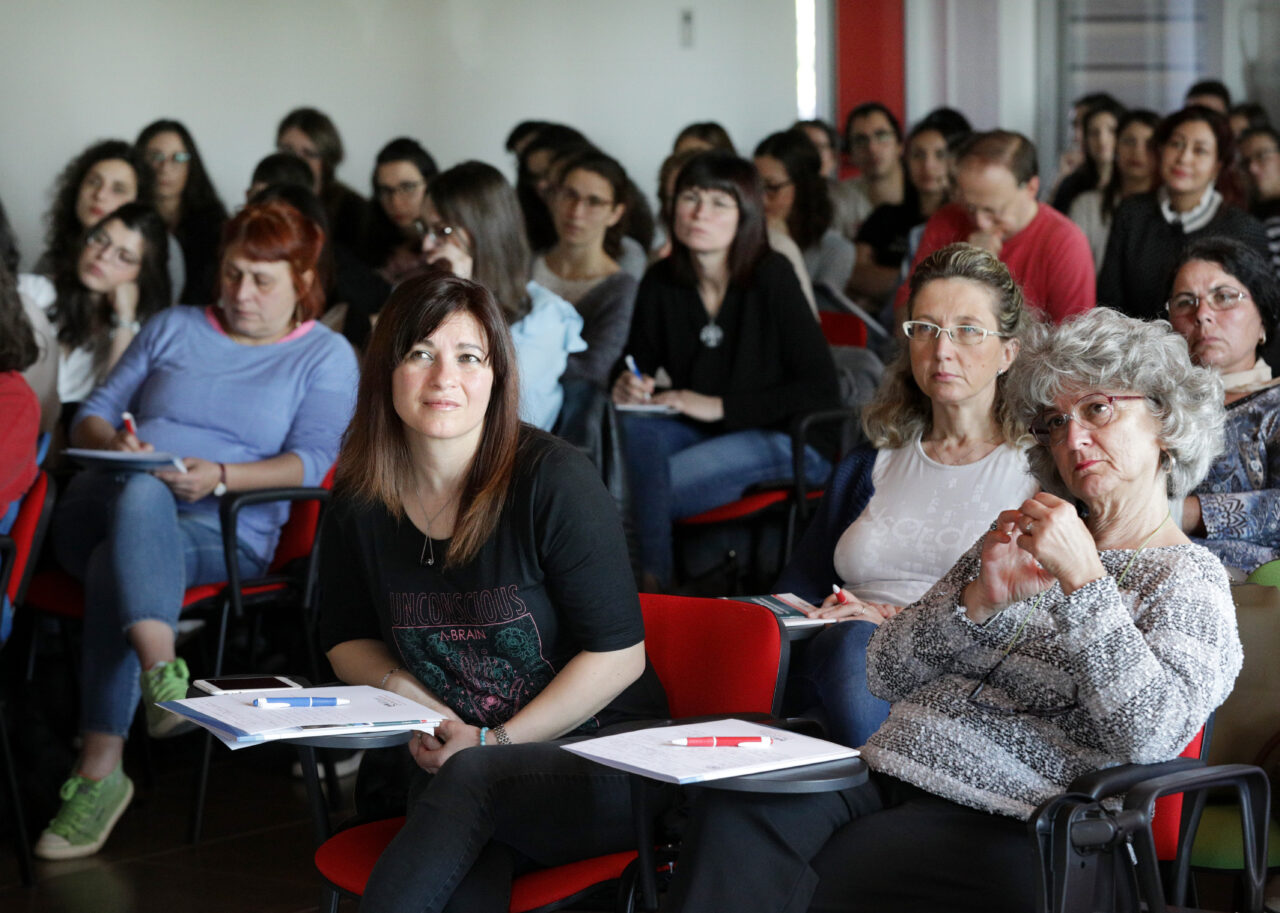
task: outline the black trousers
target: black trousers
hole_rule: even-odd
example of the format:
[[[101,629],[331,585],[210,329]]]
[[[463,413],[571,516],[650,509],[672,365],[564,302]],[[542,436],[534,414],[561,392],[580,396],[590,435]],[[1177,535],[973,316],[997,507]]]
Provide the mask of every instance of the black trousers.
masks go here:
[[[1035,851],[1025,821],[981,812],[940,798],[905,783],[873,772],[865,785],[840,792],[797,796],[756,794],[703,790],[695,805],[664,912],[710,913],[749,910],[765,913],[896,913],[956,911],[1027,913],[1035,908]]]

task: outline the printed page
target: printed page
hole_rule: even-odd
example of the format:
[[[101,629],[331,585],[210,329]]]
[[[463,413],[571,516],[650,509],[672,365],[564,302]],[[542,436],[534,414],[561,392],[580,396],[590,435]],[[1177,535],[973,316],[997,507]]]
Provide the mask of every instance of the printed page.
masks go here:
[[[737,719],[727,719],[639,730],[572,743],[564,746],[566,750],[606,765],[668,782],[684,784],[806,765],[858,756],[858,751],[839,744]],[[669,744],[674,739],[699,736],[767,736],[774,740],[768,747],[686,747]]]

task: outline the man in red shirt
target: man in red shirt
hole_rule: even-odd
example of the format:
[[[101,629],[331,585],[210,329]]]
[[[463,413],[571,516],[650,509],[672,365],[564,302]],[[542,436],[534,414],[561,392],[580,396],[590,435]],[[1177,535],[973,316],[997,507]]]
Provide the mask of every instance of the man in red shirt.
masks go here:
[[[1087,238],[1067,217],[1037,200],[1039,184],[1035,146],[1023,135],[999,130],[973,135],[957,153],[956,201],[940,208],[927,222],[912,268],[935,251],[954,242],[967,242],[989,250],[1005,263],[1023,291],[1028,304],[1045,312],[1055,323],[1096,306],[1095,269]],[[910,283],[902,283],[895,300],[895,325],[904,319]]]

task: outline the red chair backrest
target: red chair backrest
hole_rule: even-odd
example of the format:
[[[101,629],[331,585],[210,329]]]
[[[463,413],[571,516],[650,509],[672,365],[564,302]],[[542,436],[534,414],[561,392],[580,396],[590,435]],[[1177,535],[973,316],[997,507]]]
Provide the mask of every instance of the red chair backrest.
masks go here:
[[[14,524],[9,533],[15,544],[15,559],[6,592],[12,603],[17,604],[35,544],[43,535],[52,507],[49,475],[43,470],[39,470],[35,480],[22,499]]]
[[[317,531],[320,503],[314,500],[304,500],[292,502],[288,518],[283,526],[270,567],[272,571],[278,571],[294,561],[305,557],[310,553]],[[327,490],[332,490],[335,467],[331,467],[319,486]]]
[[[1181,829],[1183,795],[1179,793],[1166,796],[1157,799],[1154,809],[1152,821],[1152,830],[1157,852],[1158,859],[1166,861],[1176,859],[1178,839]],[[1180,758],[1202,758],[1206,754],[1204,742],[1205,730],[1202,728],[1181,753]]]
[[[644,617],[646,651],[666,691],[671,718],[719,714],[778,712],[789,647],[775,615],[763,606],[727,600],[652,594],[640,594]]]
[[[856,315],[831,311],[819,311],[818,315],[823,334],[828,344],[834,346],[845,346],[865,348],[867,341],[867,329],[863,321]]]

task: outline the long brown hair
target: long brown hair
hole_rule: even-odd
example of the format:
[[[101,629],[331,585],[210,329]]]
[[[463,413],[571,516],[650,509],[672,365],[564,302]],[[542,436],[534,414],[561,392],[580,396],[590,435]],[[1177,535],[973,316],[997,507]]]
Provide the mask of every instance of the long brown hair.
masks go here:
[[[393,374],[413,348],[457,312],[470,314],[482,327],[494,380],[479,444],[467,472],[459,502],[458,517],[445,565],[453,568],[471,560],[495,529],[509,489],[519,441],[519,384],[514,346],[502,311],[493,296],[483,285],[432,270],[399,283],[381,311],[364,357],[355,410],[337,461],[334,489],[358,500],[380,503],[397,519],[405,514],[402,494],[416,485],[407,437],[392,400]]]

